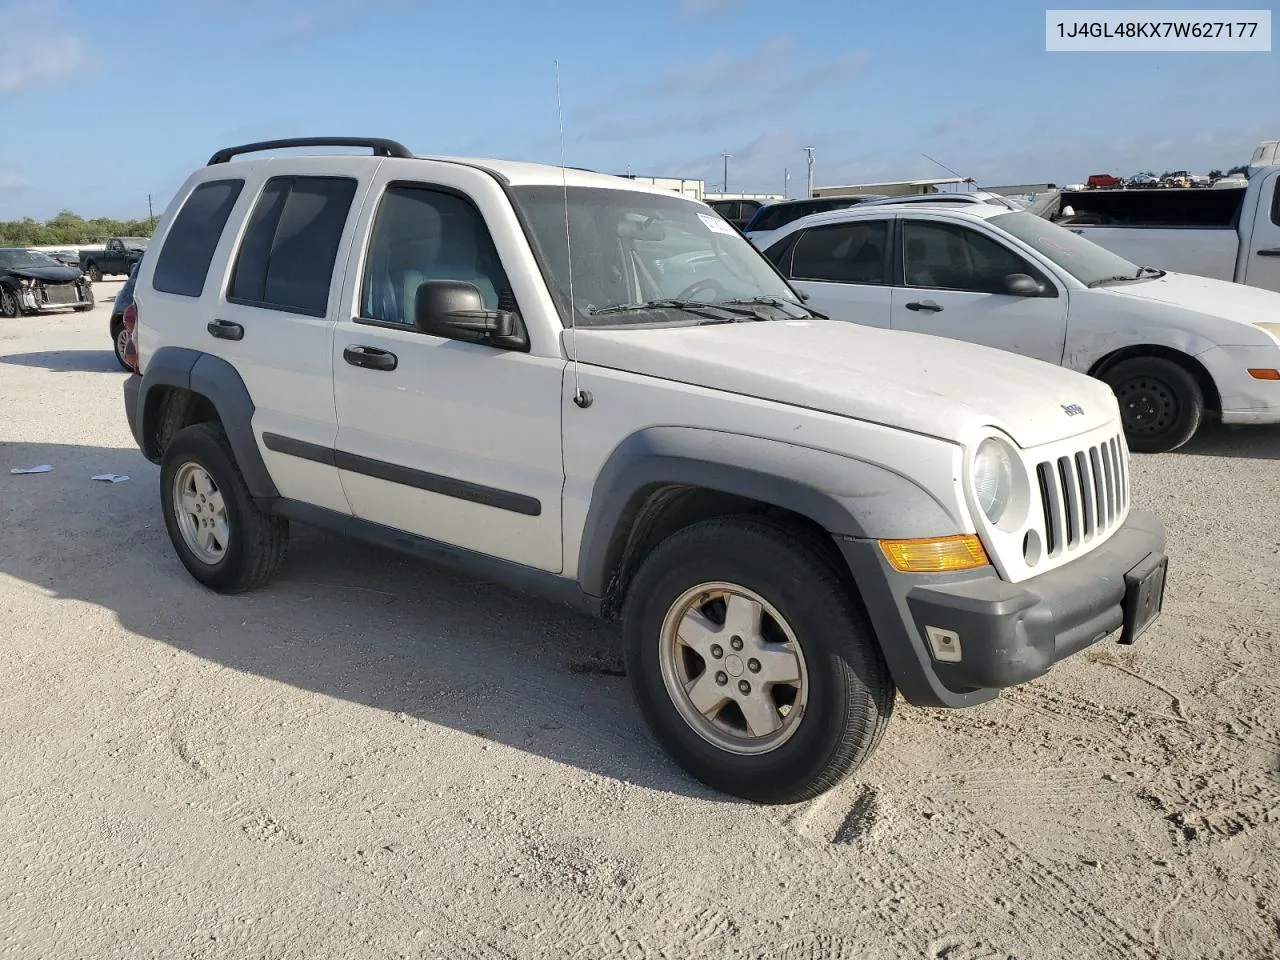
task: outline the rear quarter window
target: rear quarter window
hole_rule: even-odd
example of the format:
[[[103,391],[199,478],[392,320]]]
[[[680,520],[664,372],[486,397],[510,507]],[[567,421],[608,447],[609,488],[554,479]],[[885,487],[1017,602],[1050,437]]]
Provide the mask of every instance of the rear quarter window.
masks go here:
[[[193,190],[179,211],[165,238],[152,279],[152,287],[157,291],[191,297],[201,297],[211,261],[231,212],[244,186],[244,180],[230,179],[202,183]]]

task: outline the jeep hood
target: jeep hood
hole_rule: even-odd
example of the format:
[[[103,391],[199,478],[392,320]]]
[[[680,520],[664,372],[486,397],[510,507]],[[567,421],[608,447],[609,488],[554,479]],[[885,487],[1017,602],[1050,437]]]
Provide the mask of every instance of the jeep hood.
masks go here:
[[[1063,439],[1118,419],[1118,407],[1109,387],[1087,376],[1007,352],[940,337],[867,327],[839,321],[800,320],[748,322],[684,327],[611,329],[579,327],[576,333],[578,359],[584,363],[878,423],[964,444],[986,427],[997,427],[1024,448]],[[567,330],[564,340],[568,356],[573,352]]]

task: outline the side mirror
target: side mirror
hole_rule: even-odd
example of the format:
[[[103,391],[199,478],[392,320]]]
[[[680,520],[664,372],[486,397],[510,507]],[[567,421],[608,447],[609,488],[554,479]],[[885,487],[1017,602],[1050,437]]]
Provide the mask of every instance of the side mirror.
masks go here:
[[[1005,293],[1014,296],[1031,297],[1041,295],[1041,284],[1028,274],[1016,273],[1006,276],[1003,281],[1003,288]]]
[[[499,347],[524,350],[528,345],[527,338],[516,314],[506,311],[493,311],[486,309],[481,293],[474,284],[461,281],[435,280],[422,282],[415,293],[414,325],[424,333],[449,339],[486,343]]]

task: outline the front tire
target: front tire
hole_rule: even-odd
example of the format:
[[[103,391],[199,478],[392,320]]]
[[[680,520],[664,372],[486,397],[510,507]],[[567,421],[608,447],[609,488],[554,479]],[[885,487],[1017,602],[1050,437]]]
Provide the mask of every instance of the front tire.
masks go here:
[[[1204,417],[1204,394],[1195,377],[1181,365],[1161,357],[1146,356],[1124,360],[1105,372],[1101,377],[1113,390],[1119,403],[1122,423],[1130,449],[1136,452],[1168,452],[1183,446],[1196,434]]]
[[[7,287],[0,285],[0,317],[7,318],[18,318],[22,313],[20,303],[16,294]]]
[[[266,582],[279,566],[287,550],[289,529],[287,520],[264,513],[256,507],[241,474],[222,426],[203,422],[177,431],[166,446],[161,461],[162,506],[168,534],[182,563],[196,580],[221,593],[237,593],[251,590]]]
[[[795,803],[823,794],[861,764],[879,744],[892,712],[895,690],[862,604],[817,540],[793,529],[757,519],[741,517],[704,521],[678,532],[657,547],[640,568],[628,592],[623,614],[628,673],[640,708],[656,738],[688,773],[717,790],[761,803]]]

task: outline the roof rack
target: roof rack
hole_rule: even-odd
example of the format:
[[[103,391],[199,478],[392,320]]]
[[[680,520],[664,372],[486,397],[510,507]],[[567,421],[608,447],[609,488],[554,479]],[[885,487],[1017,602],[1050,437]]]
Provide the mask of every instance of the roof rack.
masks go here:
[[[397,141],[381,138],[339,137],[321,137],[317,138],[294,138],[257,142],[221,149],[208,160],[208,166],[227,162],[236,156],[243,154],[283,148],[329,146],[362,147],[371,149],[376,156],[412,159],[415,155]]]

